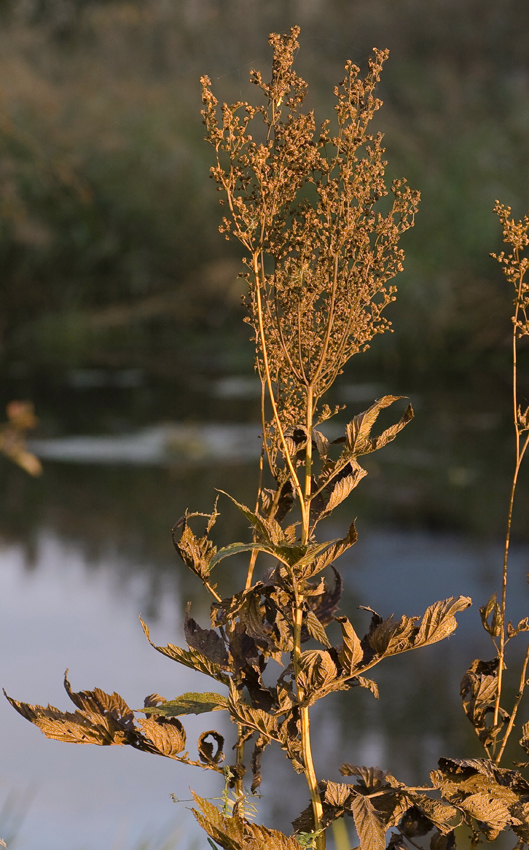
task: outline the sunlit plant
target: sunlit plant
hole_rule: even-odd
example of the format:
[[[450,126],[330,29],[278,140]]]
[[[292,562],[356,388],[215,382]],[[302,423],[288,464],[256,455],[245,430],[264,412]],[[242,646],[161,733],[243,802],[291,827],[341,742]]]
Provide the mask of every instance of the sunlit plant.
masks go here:
[[[331,440],[324,424],[339,411],[324,400],[348,361],[390,326],[384,310],[395,297],[394,278],[403,265],[400,237],[413,223],[419,197],[402,179],[387,187],[381,134],[370,133],[370,124],[381,103],[374,94],[388,52],[375,50],[364,79],[355,65],[347,62],[343,81],[336,89],[335,118],[317,125],[313,113],[302,111],[307,85],[292,69],[300,31],[295,27],[286,35],[269,37],[274,51],[272,79],[266,84],[258,71],[250,75],[263,101],[257,107],[245,102],[219,107],[207,77],[202,78],[204,124],[216,158],[212,171],[226,212],[220,231],[245,247],[246,310],[256,349],[255,366],[262,385],[262,453],[255,505],[250,508],[223,492],[243,514],[252,530],[249,538],[218,549],[211,536],[220,516],[216,502],[211,514],[186,513],[173,530],[174,544],[184,562],[201,581],[211,601],[210,625],[201,627],[186,608],[184,629],[187,647],[155,646],[166,657],[213,678],[215,691],[184,694],[167,701],[155,693],[147,697],[141,713],[131,709],[120,696],[98,690],[73,692],[66,677],[64,685],[77,710],[71,713],[10,700],[12,705],[50,738],[77,743],[124,744],[220,774],[224,788],[222,806],[196,795],[195,816],[213,842],[226,850],[277,848],[325,847],[327,828],[343,815],[352,817],[363,850],[423,845],[425,835],[432,850],[451,850],[458,825],[470,827],[473,845],[510,827],[522,843],[529,842],[529,785],[519,772],[499,767],[522,698],[529,655],[525,655],[518,696],[510,715],[501,703],[506,642],[529,626],[506,624],[507,536],[502,601],[493,596],[482,610],[482,622],[496,644],[497,656],[492,662],[475,661],[462,682],[463,706],[485,748],[485,759],[440,759],[428,786],[410,787],[381,768],[342,764],[343,781],[317,776],[309,717],[314,704],[335,691],[352,691],[351,697],[378,698],[378,688],[371,671],[383,660],[443,640],[456,629],[455,615],[471,603],[465,596],[432,603],[422,616],[383,617],[371,610],[367,632],[359,637],[364,611],[352,619],[339,611],[343,581],[334,563],[357,541],[354,521],[340,539],[322,540],[319,524],[343,503],[366,474],[359,458],[385,447],[410,421],[414,414],[409,404],[399,421],[374,435],[379,414],[400,399],[387,394],[348,422],[341,437]],[[306,778],[309,806],[294,819],[292,836],[254,822],[250,797],[261,784],[261,754],[270,744],[282,749],[294,770]],[[497,207],[512,254],[499,257],[516,290],[513,336],[514,412],[517,446],[513,496],[520,465],[528,444],[528,412],[519,408],[516,390],[516,342],[528,332],[525,247],[529,222],[511,223],[508,210]],[[223,711],[233,723],[235,741],[233,762],[226,765],[224,736],[214,729],[200,735],[195,759],[188,754],[181,716]],[[246,559],[246,579],[227,596],[220,595],[214,577],[231,555]],[[270,681],[272,660],[281,670],[274,685]],[[521,743],[529,752],[529,729],[526,725]],[[206,526],[202,534],[193,529],[199,518]]]

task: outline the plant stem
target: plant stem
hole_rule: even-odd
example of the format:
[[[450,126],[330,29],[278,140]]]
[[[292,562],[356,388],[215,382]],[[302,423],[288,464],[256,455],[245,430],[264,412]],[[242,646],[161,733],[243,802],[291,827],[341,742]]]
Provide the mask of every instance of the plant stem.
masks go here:
[[[507,524],[504,547],[502,581],[502,593],[500,611],[500,626],[498,660],[498,677],[493,722],[494,727],[498,726],[500,712],[503,681],[503,673],[505,665],[506,629],[506,604],[508,569],[508,561],[514,500],[520,467],[529,441],[529,434],[521,446],[521,438],[522,432],[518,418],[517,367],[517,346],[519,315],[524,279],[524,271],[520,271],[516,292],[512,339],[512,387],[513,421],[515,430],[516,450],[516,460],[511,489],[507,520]],[[504,742],[495,761],[499,762],[504,750],[506,739],[504,735]],[[519,266],[519,250],[515,249],[516,262]]]
[[[301,737],[304,768],[304,772],[310,795],[313,812],[314,824],[314,831],[319,832],[322,828],[323,808],[318,788],[318,784],[312,756],[309,710],[308,706],[300,706]],[[301,636],[303,605],[303,597],[299,594],[296,578],[292,570],[291,575],[295,601],[294,616],[293,651],[292,657],[296,682],[298,702],[302,702],[304,698],[304,691],[299,682],[299,659],[301,652]],[[326,844],[325,833],[321,832],[316,839],[316,850],[325,850]]]
[[[502,740],[501,748],[495,760],[498,765],[503,755],[508,739],[513,729],[517,713],[525,690],[527,669],[529,662],[529,645],[528,645],[524,659],[521,672],[518,690],[513,708],[508,725]]]

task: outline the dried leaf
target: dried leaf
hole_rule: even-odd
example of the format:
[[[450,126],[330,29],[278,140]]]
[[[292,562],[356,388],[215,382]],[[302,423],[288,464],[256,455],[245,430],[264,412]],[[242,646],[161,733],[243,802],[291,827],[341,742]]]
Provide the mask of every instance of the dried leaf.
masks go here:
[[[330,781],[326,782],[325,794],[324,798],[325,802],[334,807],[339,808],[343,807],[351,793],[351,787],[343,783],[337,783]]]
[[[185,637],[190,648],[199,651],[210,661],[214,664],[225,669],[228,667],[228,652],[223,638],[213,629],[203,629],[193,618],[189,616],[190,603],[187,604],[184,625]]]
[[[489,841],[494,840],[507,825],[511,819],[509,811],[506,805],[496,798],[493,793],[485,792],[479,792],[468,796],[458,803],[459,807],[479,822],[480,827]]]
[[[435,643],[449,636],[458,627],[454,614],[468,607],[471,603],[470,598],[461,596],[447,599],[429,606],[418,625],[416,625],[418,618],[404,616],[398,621],[394,621],[392,617],[376,625],[372,623],[370,631],[367,637],[369,644],[376,653],[381,656],[393,655]]]
[[[211,765],[221,763],[224,759],[224,754],[223,750],[224,744],[224,737],[214,730],[210,730],[201,734],[197,746],[200,759],[203,763]]]
[[[496,727],[487,725],[487,721],[493,715],[497,691],[498,671],[498,657],[488,662],[478,660],[474,661],[463,677],[460,689],[464,710],[468,718],[472,723],[479,738],[485,746],[490,746],[501,730],[501,724]],[[502,720],[509,719],[502,709]]]
[[[525,617],[520,621],[516,627],[512,626],[511,622],[508,622],[507,627],[507,635],[509,639],[515,636],[520,633],[529,631],[529,617]]]
[[[417,636],[414,643],[415,646],[422,646],[431,644],[444,639],[454,632],[457,626],[457,622],[454,615],[470,606],[473,601],[468,597],[460,596],[458,597],[451,597],[428,607],[421,621]]]
[[[373,680],[362,676],[356,676],[353,681],[363,688],[370,690],[373,695],[376,699],[379,699],[379,691],[377,683]]]
[[[322,432],[316,429],[313,429],[312,434],[313,440],[317,450],[321,458],[324,459],[327,457],[329,449],[329,441]]]
[[[337,676],[337,669],[329,653],[324,650],[311,650],[301,653],[298,662],[300,672],[299,677],[299,681],[304,690],[309,692],[316,697],[319,691],[336,680]]]
[[[250,522],[262,541],[275,545],[280,544],[285,542],[283,529],[279,523],[274,519],[267,519],[239,502],[223,490],[217,491],[228,497],[244,515]]]
[[[347,447],[356,456],[372,452],[381,448],[393,439],[413,417],[413,410],[410,404],[401,419],[397,424],[387,429],[378,438],[370,439],[370,433],[382,409],[386,408],[402,397],[387,395],[378,400],[366,411],[356,416],[347,426],[346,433]]]
[[[181,664],[190,668],[206,674],[216,679],[226,685],[230,683],[230,677],[224,672],[220,666],[210,661],[204,654],[199,651],[194,649],[184,650],[171,644],[164,647],[155,645],[150,639],[150,630],[140,617],[141,624],[148,641],[156,650]]]
[[[389,772],[385,771],[378,767],[371,767],[359,766],[349,763],[343,763],[340,768],[340,773],[345,776],[358,776],[361,780],[361,787],[368,793],[377,792],[385,788],[400,787],[400,783]]]
[[[228,703],[228,708],[233,719],[244,726],[254,729],[260,733],[265,735],[268,739],[278,740],[278,722],[276,717],[261,709],[253,708],[243,701],[234,684],[230,680],[230,693]]]
[[[348,618],[344,616],[335,618],[340,625],[342,631],[343,641],[343,645],[342,649],[338,651],[339,658],[343,668],[343,675],[352,675],[354,671],[362,661],[364,653],[360,640]]]
[[[191,809],[198,822],[215,843],[225,850],[274,850],[299,850],[299,844],[294,836],[289,837],[278,831],[254,824],[235,814],[231,817],[224,815],[211,803],[192,792],[199,810]]]
[[[385,841],[386,827],[382,822],[379,815],[370,800],[362,795],[358,794],[353,797],[351,804],[351,808],[356,828],[360,841],[361,850],[384,850],[385,846]]]
[[[37,705],[32,705],[17,701],[5,694],[9,702],[21,716],[28,720],[39,728],[48,738],[67,743],[106,745],[113,743],[126,743],[123,739],[123,730],[115,730],[114,735],[108,727],[102,724],[94,724],[86,717],[78,711],[74,712],[64,712],[51,705],[44,707]],[[116,733],[119,740],[113,741]]]
[[[511,827],[517,836],[525,843],[529,843],[529,801],[520,801],[510,806],[509,809],[512,819]]]
[[[305,574],[305,578],[310,578],[330,565],[354,544],[357,540],[357,534],[354,521],[349,527],[347,535],[343,538],[335,542],[325,550],[324,554],[316,558],[309,571]]]
[[[443,801],[433,799],[423,794],[407,791],[415,806],[423,812],[437,829],[443,834],[448,834],[454,827],[453,821],[458,816],[458,810],[453,806]]]
[[[499,636],[501,629],[501,612],[499,604],[497,602],[497,595],[495,592],[489,599],[486,605],[479,608],[481,620],[483,627],[491,636],[495,637]],[[492,613],[492,618],[489,623],[489,618]]]
[[[333,485],[327,502],[324,511],[320,514],[320,519],[331,514],[331,513],[339,504],[345,500],[352,491],[367,474],[367,470],[363,468],[353,459],[345,467],[336,478],[332,478]]]
[[[172,529],[172,537],[175,548],[186,565],[199,577],[205,578],[211,570],[210,561],[217,552],[217,548],[208,537],[209,532],[215,523],[218,513],[215,508],[211,514],[196,513],[190,513],[186,510],[185,514]],[[194,517],[204,517],[208,519],[207,529],[205,535],[197,538],[189,526],[189,519]],[[175,531],[181,526],[182,530],[179,539],[176,538]]]
[[[153,718],[147,718],[139,721],[139,724],[146,739],[151,742],[155,751],[162,756],[170,757],[182,753],[186,745],[186,735],[181,723],[177,720],[162,722]]]
[[[330,649],[331,645],[323,625],[313,612],[309,610],[306,614],[304,624],[310,637],[318,641],[326,647]]]

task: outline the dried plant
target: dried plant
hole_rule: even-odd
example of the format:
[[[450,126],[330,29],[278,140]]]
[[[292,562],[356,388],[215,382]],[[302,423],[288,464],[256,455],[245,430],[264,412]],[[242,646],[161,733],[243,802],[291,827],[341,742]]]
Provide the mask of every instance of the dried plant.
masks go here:
[[[26,446],[25,435],[27,431],[36,427],[38,423],[33,406],[30,402],[12,401],[7,406],[6,410],[8,421],[0,426],[0,451],[11,460],[34,476],[40,475],[42,471],[41,463],[35,455],[28,450]]]
[[[319,427],[337,412],[322,400],[349,359],[390,326],[383,312],[396,293],[391,280],[402,267],[401,234],[412,225],[419,197],[402,179],[385,188],[382,138],[367,131],[380,102],[373,94],[388,52],[376,51],[363,80],[357,67],[348,62],[343,83],[336,89],[336,127],[327,121],[317,128],[313,114],[301,112],[307,85],[292,70],[299,29],[285,36],[272,35],[273,71],[269,85],[254,71],[251,78],[264,97],[264,105],[237,104],[219,109],[207,78],[203,78],[204,122],[217,159],[212,171],[227,210],[221,231],[239,240],[246,250],[247,308],[256,346],[256,367],[262,383],[263,452],[255,507],[250,508],[229,497],[252,527],[252,539],[217,549],[211,536],[219,515],[216,502],[211,514],[186,513],[172,531],[176,550],[212,598],[210,626],[202,628],[187,608],[184,627],[187,650],[171,644],[154,647],[173,661],[210,676],[224,692],[186,693],[168,701],[156,694],[146,698],[140,721],[120,696],[96,690],[73,693],[66,677],[65,687],[77,710],[71,713],[9,700],[18,711],[51,738],[79,743],[125,744],[223,775],[225,804],[220,808],[196,794],[195,816],[213,842],[227,850],[313,847],[324,850],[326,829],[339,817],[352,816],[363,850],[384,850],[387,830],[394,829],[387,847],[418,847],[426,835],[433,850],[454,848],[457,825],[471,827],[473,845],[510,827],[522,843],[529,843],[529,784],[518,771],[499,766],[524,690],[528,654],[524,661],[519,694],[510,718],[501,705],[505,645],[514,635],[529,628],[526,619],[515,628],[505,623],[507,535],[502,604],[493,597],[482,611],[483,624],[495,642],[498,657],[492,662],[475,661],[463,680],[463,705],[485,748],[485,759],[440,759],[429,786],[410,787],[380,768],[342,764],[343,783],[317,777],[309,719],[311,706],[331,693],[361,688],[379,696],[371,672],[382,660],[441,641],[456,629],[455,615],[471,603],[466,596],[432,603],[421,617],[384,618],[371,609],[368,631],[360,638],[358,622],[338,613],[343,583],[334,562],[357,541],[354,522],[342,538],[322,541],[314,534],[320,520],[329,517],[366,475],[358,459],[385,446],[408,424],[414,413],[409,405],[398,422],[373,436],[379,413],[399,400],[386,395],[350,420],[342,437],[331,441]],[[260,786],[262,753],[270,743],[281,748],[295,771],[306,776],[310,804],[293,822],[294,836],[251,822],[243,781],[250,768],[252,793]],[[497,207],[514,254],[500,258],[516,289],[513,335],[517,461],[513,490],[527,444],[528,412],[519,410],[516,394],[516,341],[527,332],[527,286],[524,282],[528,221],[514,225],[503,208]],[[215,730],[204,732],[197,743],[198,759],[189,757],[181,716],[226,711],[236,730],[234,762],[224,767],[224,737]],[[248,557],[245,585],[222,598],[212,574],[228,556]],[[271,660],[282,667],[275,685],[268,684]],[[192,529],[200,517],[207,522],[202,534]],[[529,728],[526,724],[521,744],[529,750]]]

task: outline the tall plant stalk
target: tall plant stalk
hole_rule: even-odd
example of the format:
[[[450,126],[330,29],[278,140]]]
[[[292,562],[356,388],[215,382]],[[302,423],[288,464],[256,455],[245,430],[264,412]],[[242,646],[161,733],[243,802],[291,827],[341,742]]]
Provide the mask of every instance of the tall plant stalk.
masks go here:
[[[208,675],[223,692],[185,693],[170,700],[151,693],[138,711],[130,708],[119,694],[95,690],[74,692],[65,676],[65,688],[76,709],[72,713],[8,699],[18,712],[52,738],[76,743],[121,744],[220,774],[224,782],[222,808],[196,794],[194,815],[212,842],[225,850],[325,850],[325,830],[341,817],[352,817],[363,850],[384,850],[389,829],[388,850],[423,848],[425,835],[430,850],[453,850],[460,825],[466,847],[471,828],[471,846],[511,828],[522,844],[529,844],[529,784],[519,772],[499,766],[524,694],[529,657],[527,650],[511,714],[501,706],[506,643],[520,631],[529,631],[529,617],[513,628],[506,620],[507,565],[515,488],[529,440],[529,408],[522,412],[517,401],[517,340],[528,333],[529,286],[525,282],[529,221],[512,222],[508,208],[496,207],[514,253],[498,257],[516,290],[513,329],[513,399],[517,451],[505,547],[501,604],[494,595],[481,610],[482,621],[498,653],[492,662],[474,661],[462,682],[463,707],[485,748],[486,759],[440,758],[429,785],[411,786],[381,768],[345,763],[339,767],[343,782],[320,777],[317,768],[317,744],[311,736],[310,710],[316,702],[337,691],[352,691],[352,698],[378,698],[378,685],[366,674],[386,659],[431,645],[454,633],[457,615],[471,604],[467,597],[453,597],[431,604],[421,616],[383,617],[372,610],[367,631],[359,638],[357,621],[338,613],[343,583],[335,562],[357,541],[354,521],[340,539],[320,540],[321,522],[333,514],[367,474],[358,459],[391,442],[414,416],[410,404],[396,423],[373,435],[380,413],[400,400],[388,394],[349,420],[336,440],[325,434],[325,422],[337,413],[323,399],[348,362],[391,326],[383,311],[395,298],[394,276],[402,269],[401,235],[413,224],[419,196],[400,179],[387,188],[381,135],[369,134],[369,124],[381,104],[374,94],[388,52],[375,50],[365,77],[348,61],[342,83],[336,89],[335,120],[316,125],[313,113],[301,111],[307,86],[292,68],[300,30],[293,28],[287,35],[269,37],[274,51],[271,82],[265,83],[258,71],[251,75],[263,103],[218,104],[208,79],[203,77],[203,119],[216,159],[212,172],[226,211],[220,231],[244,246],[248,292],[245,303],[255,345],[255,366],[262,385],[262,450],[254,509],[227,495],[252,527],[251,539],[217,548],[212,538],[220,514],[216,502],[210,514],[186,512],[174,528],[174,545],[185,564],[200,579],[211,601],[209,628],[201,626],[186,607],[184,630],[187,647],[151,645],[174,662]],[[249,800],[261,783],[261,756],[269,745],[278,746],[308,787],[309,804],[293,821],[293,836],[251,821]],[[190,756],[181,717],[219,711],[227,713],[234,729],[234,762],[227,765],[224,736],[212,728],[199,735],[196,759]],[[231,556],[248,558],[245,582],[222,597],[212,575]],[[270,684],[270,661],[281,666],[275,684]],[[529,753],[529,724],[525,724],[520,744]]]

